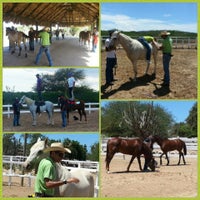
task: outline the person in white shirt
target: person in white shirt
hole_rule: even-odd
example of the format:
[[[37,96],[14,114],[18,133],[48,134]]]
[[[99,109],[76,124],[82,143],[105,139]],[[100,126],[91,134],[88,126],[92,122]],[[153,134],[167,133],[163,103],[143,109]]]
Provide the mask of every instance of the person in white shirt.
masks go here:
[[[73,100],[75,99],[73,91],[74,91],[75,83],[75,78],[74,78],[72,73],[70,73],[69,72],[67,81],[69,92],[69,96],[70,100],[74,101]]]
[[[108,40],[107,38],[105,42],[106,56],[106,85],[112,85],[112,81],[114,81],[113,70],[113,69],[117,64],[116,51],[115,47],[110,46],[110,39],[109,37]],[[109,33],[110,37],[112,37],[111,36],[114,31],[115,30],[111,31],[113,30],[109,31]]]

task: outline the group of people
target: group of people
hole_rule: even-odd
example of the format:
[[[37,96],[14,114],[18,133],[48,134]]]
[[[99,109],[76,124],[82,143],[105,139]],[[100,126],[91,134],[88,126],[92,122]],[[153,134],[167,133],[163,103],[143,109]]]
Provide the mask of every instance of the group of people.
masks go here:
[[[162,58],[163,62],[163,66],[164,74],[162,86],[169,87],[170,85],[170,73],[169,68],[170,62],[172,55],[172,40],[170,36],[170,33],[166,31],[162,31],[160,35],[163,40],[161,45],[158,45],[155,38],[151,36],[145,36],[138,38],[138,41],[147,49],[146,58],[147,62],[149,62],[150,64],[151,58],[151,48],[149,44],[152,43],[160,50],[162,50],[163,56]],[[113,69],[117,66],[117,62],[116,51],[115,47],[110,45],[111,37],[111,36],[114,31],[115,30],[110,30],[112,31],[109,31],[110,38],[106,39],[105,43],[106,57],[106,73],[105,71],[106,79],[106,86],[112,85],[112,83],[115,79],[114,80]]]
[[[17,98],[16,96],[12,105],[13,109],[13,126],[20,126],[20,111],[21,105],[19,102],[18,96]],[[73,102],[75,101],[74,90],[76,81],[72,72],[70,72],[66,75],[68,76],[67,81],[68,92],[69,100]],[[42,96],[43,86],[42,79],[40,75],[41,74],[36,74],[37,82],[36,84],[37,98],[38,105],[40,105],[40,103],[44,101]],[[66,127],[67,123],[66,118],[66,110],[63,105],[60,106],[61,111],[62,121],[62,126],[65,127]]]
[[[41,58],[43,52],[45,52],[47,58],[49,63],[49,66],[53,66],[53,63],[52,58],[50,52],[51,36],[50,29],[47,27],[45,27],[40,33],[39,31],[38,37],[42,40],[40,41],[41,45],[39,51],[37,54],[35,61],[35,64],[38,65]],[[92,41],[92,52],[96,52],[98,41],[98,32],[96,27],[95,26],[92,35],[93,40]],[[29,31],[29,49],[30,51],[34,51],[34,46],[35,32],[33,28],[31,27]],[[59,36],[59,30],[56,30],[56,37],[58,40]],[[64,31],[62,31],[62,37],[64,40]]]

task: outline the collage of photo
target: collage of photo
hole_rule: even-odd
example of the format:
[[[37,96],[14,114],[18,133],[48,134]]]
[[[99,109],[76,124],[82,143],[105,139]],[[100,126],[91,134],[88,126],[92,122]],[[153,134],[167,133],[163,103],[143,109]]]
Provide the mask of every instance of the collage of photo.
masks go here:
[[[136,1],[120,2],[109,2],[102,0],[87,1],[75,2],[71,1],[45,2],[32,1],[22,2],[1,2],[2,14],[1,22],[2,32],[2,56],[0,60],[2,68],[1,72],[2,82],[1,92],[2,116],[1,120],[2,134],[0,138],[2,147],[1,190],[0,195],[2,199],[11,198],[68,198],[89,199],[94,198],[101,199],[174,198],[186,198],[199,199],[198,134],[198,33],[199,4],[197,0],[189,2],[140,2]]]

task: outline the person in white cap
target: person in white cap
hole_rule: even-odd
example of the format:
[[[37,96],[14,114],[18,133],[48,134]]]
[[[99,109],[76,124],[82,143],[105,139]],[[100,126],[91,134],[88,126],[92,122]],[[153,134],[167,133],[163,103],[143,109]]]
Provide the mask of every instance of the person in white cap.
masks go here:
[[[162,33],[160,34],[163,40],[162,44],[160,48],[162,50],[163,54],[163,64],[164,76],[162,85],[165,86],[169,87],[170,83],[170,77],[169,66],[172,55],[172,40],[170,36],[169,37],[170,33],[166,31],[162,31],[164,32],[160,32]]]
[[[79,182],[79,179],[75,178],[70,178],[67,180],[56,180],[56,165],[55,167],[56,162],[60,162],[63,158],[65,153],[71,153],[70,149],[66,148],[64,148],[62,143],[56,142],[57,143],[52,143],[51,146],[45,149],[44,152],[49,152],[49,157],[42,159],[40,162],[37,173],[35,185],[35,196],[38,197],[53,197],[54,195],[54,189],[57,187],[64,185],[64,184],[77,183]]]
[[[39,37],[41,38],[41,46],[38,53],[36,57],[35,63],[36,65],[40,63],[39,62],[41,58],[43,52],[45,52],[46,55],[49,63],[49,66],[52,66],[53,64],[52,58],[51,57],[49,48],[50,46],[50,35],[48,31],[49,31],[49,28],[47,27],[45,27],[42,32],[39,33]]]

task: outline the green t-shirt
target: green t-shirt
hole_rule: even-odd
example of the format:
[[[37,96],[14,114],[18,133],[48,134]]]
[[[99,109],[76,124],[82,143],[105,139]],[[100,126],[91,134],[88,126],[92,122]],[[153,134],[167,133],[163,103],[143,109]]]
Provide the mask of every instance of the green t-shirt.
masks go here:
[[[169,36],[164,39],[163,40],[162,45],[163,53],[167,53],[171,54],[172,50],[172,40]]]
[[[56,168],[55,164],[51,158],[49,157],[50,158],[46,158],[40,161],[36,178],[35,187],[35,191],[36,193],[40,193],[45,194],[50,196],[54,196],[54,188],[49,188],[51,189],[46,188],[44,179],[47,178],[51,180],[55,180],[56,178]]]
[[[48,32],[44,31],[43,31],[39,33],[39,37],[41,37],[41,45],[44,46],[49,46],[50,44],[50,36]]]
[[[154,39],[154,37],[150,36],[144,36],[143,38],[149,43],[151,43]]]

